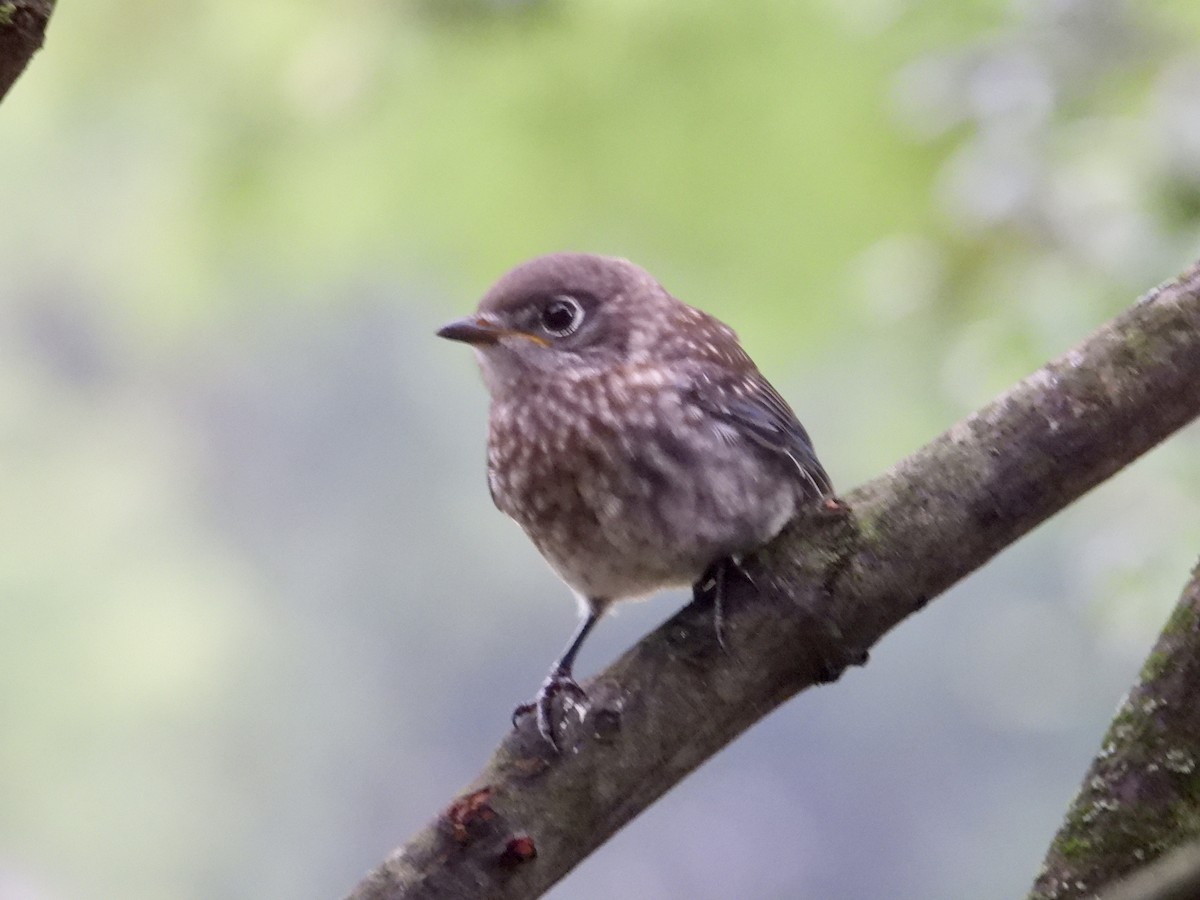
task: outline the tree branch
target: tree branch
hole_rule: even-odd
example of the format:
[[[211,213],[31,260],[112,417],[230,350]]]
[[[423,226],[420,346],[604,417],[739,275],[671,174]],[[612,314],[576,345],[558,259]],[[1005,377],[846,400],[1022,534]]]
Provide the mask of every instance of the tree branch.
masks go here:
[[[1200,587],[1200,568],[1198,564],[1177,606],[1142,669],[1138,684],[1126,696],[1047,856],[1029,900],[1065,900],[1092,896],[1098,887],[1111,884],[1186,841],[1200,838]]]
[[[1200,843],[1193,842],[1172,851],[1107,891],[1102,896],[1102,900],[1194,900],[1200,896]]]
[[[730,652],[718,650],[709,610],[691,605],[646,637],[587,685],[591,712],[565,734],[563,756],[550,754],[528,720],[505,738],[479,777],[449,807],[359,884],[349,900],[396,900],[400,898],[528,898],[540,895],[641,810],[744,730],[797,692],[835,677],[903,619],[1035,526],[1200,414],[1200,271],[1199,264],[1173,282],[1156,289],[1074,350],[1050,363],[886,473],[832,504],[811,510],[747,563],[757,589],[735,583],[727,621]]]
[[[47,23],[54,7],[54,0],[0,0],[0,100],[2,100],[34,54],[41,48]]]

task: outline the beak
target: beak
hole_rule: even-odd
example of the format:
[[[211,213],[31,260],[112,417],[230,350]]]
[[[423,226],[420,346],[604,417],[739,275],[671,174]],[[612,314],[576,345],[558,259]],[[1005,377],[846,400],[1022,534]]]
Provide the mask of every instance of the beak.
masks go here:
[[[495,344],[501,338],[507,336],[523,337],[543,347],[548,346],[547,342],[539,336],[522,331],[503,327],[491,319],[478,315],[472,315],[449,323],[437,331],[437,336],[451,340],[458,341],[477,346],[486,346]]]
[[[469,316],[449,323],[437,331],[437,336],[451,340],[463,342],[473,345],[481,346],[494,344],[502,336],[508,332],[493,322],[478,316]]]

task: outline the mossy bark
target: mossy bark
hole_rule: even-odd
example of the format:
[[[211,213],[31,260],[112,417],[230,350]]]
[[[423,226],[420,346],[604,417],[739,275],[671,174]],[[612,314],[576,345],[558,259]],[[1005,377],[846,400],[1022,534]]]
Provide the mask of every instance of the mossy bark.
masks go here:
[[[1047,856],[1029,900],[1069,900],[1094,896],[1097,890],[1120,879],[1177,846],[1200,837],[1200,568],[1198,564],[1177,606],[1142,669],[1140,679],[1125,698]]]
[[[1059,360],[1053,361],[886,473],[836,502],[813,508],[746,564],[755,588],[738,580],[726,606],[727,653],[716,643],[710,609],[691,605],[649,635],[588,684],[589,710],[585,720],[570,715],[556,755],[527,720],[505,738],[480,776],[433,821],[379,866],[350,894],[351,900],[395,900],[399,898],[536,898],[671,786],[770,711],[805,688],[834,679],[845,666],[866,661],[866,651],[894,626],[1006,546],[1200,414],[1200,271],[1199,265],[1146,297]]]

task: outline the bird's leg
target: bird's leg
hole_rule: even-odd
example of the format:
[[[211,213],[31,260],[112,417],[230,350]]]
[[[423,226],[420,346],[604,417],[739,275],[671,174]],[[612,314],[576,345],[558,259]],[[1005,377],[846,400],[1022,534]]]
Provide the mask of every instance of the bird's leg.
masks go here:
[[[693,586],[693,602],[697,602],[711,591],[713,599],[713,617],[714,629],[718,643],[722,650],[728,652],[728,648],[725,638],[725,607],[728,577],[731,572],[740,573],[753,587],[754,583],[741,564],[741,560],[731,555],[714,561],[705,571]]]
[[[713,563],[710,568],[712,572],[713,618],[714,631],[719,645],[722,651],[729,652],[725,639],[724,616],[725,585],[728,565],[730,561],[728,558],[722,558]]]
[[[575,658],[588,634],[599,619],[603,603],[589,602],[587,612],[580,621],[567,646],[552,667],[533,701],[519,706],[513,711],[513,723],[515,728],[520,717],[535,710],[538,732],[556,751],[560,750],[555,733],[553,717],[555,696],[561,693],[568,695],[573,702],[586,701],[586,694],[574,679],[572,674]]]

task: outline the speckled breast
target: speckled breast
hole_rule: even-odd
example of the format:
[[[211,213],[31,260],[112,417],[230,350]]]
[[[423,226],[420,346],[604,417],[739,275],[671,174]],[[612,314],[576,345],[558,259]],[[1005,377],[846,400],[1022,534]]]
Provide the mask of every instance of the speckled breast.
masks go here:
[[[640,381],[625,376],[618,386],[603,378],[547,386],[491,408],[489,437],[489,483],[495,504],[520,524],[555,571],[580,595],[595,600],[614,600],[645,595],[663,587],[691,584],[716,558],[752,550],[773,536],[794,513],[799,495],[787,466],[748,441],[739,440],[659,379],[648,376]]]

